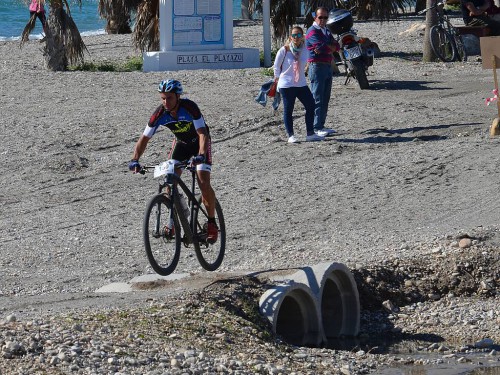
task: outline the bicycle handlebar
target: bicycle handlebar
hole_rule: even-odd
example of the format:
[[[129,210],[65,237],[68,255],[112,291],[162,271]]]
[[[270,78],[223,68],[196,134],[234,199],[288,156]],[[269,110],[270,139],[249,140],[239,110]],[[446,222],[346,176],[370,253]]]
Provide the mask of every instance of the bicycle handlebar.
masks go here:
[[[439,6],[444,6],[444,2],[437,2],[436,4],[430,7],[425,9],[418,12],[417,15],[421,15],[425,13],[429,10],[433,9]]]
[[[175,164],[175,168],[180,168],[187,169],[191,171],[195,170],[196,166],[191,163],[191,158],[190,160],[186,160]],[[143,175],[151,170],[154,170],[156,166],[154,165],[143,165],[145,166],[141,166],[141,168],[137,173],[143,174]]]

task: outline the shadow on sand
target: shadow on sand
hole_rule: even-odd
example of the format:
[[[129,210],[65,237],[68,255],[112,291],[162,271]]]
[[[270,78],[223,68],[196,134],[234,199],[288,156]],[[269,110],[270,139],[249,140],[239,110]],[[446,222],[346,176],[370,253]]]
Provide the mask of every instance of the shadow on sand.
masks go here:
[[[364,138],[349,138],[335,137],[336,141],[344,143],[369,143],[378,144],[387,143],[400,143],[418,141],[433,141],[444,140],[448,138],[448,135],[438,134],[427,134],[417,135],[418,132],[439,131],[447,129],[451,129],[457,127],[469,127],[482,126],[482,123],[455,124],[423,126],[417,126],[413,127],[396,129],[378,128],[369,129],[361,132],[360,134],[371,135]],[[411,136],[401,136],[402,134],[406,134],[408,133],[415,133]]]

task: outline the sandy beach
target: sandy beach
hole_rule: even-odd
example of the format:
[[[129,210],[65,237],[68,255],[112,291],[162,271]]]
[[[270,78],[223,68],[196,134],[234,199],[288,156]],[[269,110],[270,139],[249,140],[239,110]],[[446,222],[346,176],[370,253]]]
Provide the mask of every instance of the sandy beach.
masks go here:
[[[0,320],[16,315],[18,321],[4,321],[0,327],[0,344],[6,345],[10,332],[26,330],[32,319],[140,308],[159,303],[165,316],[186,306],[179,294],[190,296],[219,275],[299,267],[324,262],[340,262],[366,276],[361,270],[374,270],[382,264],[389,269],[414,265],[438,267],[448,260],[477,264],[481,272],[472,273],[478,288],[460,292],[441,285],[438,300],[424,302],[438,316],[452,305],[461,311],[472,311],[464,330],[457,323],[414,326],[410,311],[399,317],[401,327],[435,333],[459,347],[488,337],[500,345],[499,279],[500,209],[496,196],[499,184],[500,138],[489,138],[489,127],[497,114],[496,105],[486,106],[484,102],[494,88],[492,70],[483,70],[478,56],[471,56],[466,63],[421,63],[423,32],[404,32],[423,20],[409,19],[382,24],[376,21],[356,23],[359,34],[378,42],[381,52],[369,74],[371,89],[361,91],[354,81],[344,85],[345,76],[335,77],[327,124],[339,133],[319,143],[287,144],[280,110],[260,106],[253,99],[266,79],[262,69],[161,72],[51,72],[44,69],[40,42],[32,40],[21,50],[16,42],[0,42],[0,100],[1,152],[4,169],[0,193]],[[149,176],[134,176],[126,169],[135,143],[159,101],[156,86],[160,80],[173,77],[183,82],[187,96],[198,103],[211,129],[214,152],[213,186],[224,210],[228,236],[226,257],[218,273],[206,275],[191,252],[183,250],[177,273],[190,273],[192,278],[163,289],[120,294],[95,293],[101,287],[152,272],[143,249],[141,228],[145,204],[156,191],[156,182]],[[382,356],[318,349],[338,362],[310,368],[293,358],[283,362],[281,373],[382,373],[380,368],[395,359]],[[103,35],[84,38],[90,54],[88,62],[123,61],[137,54],[128,35]],[[89,365],[78,371],[62,359],[46,373],[162,373],[151,364],[108,363],[99,370]],[[165,160],[173,137],[164,130],[152,140],[142,161],[152,164]],[[235,27],[234,46],[262,48],[262,25]],[[19,365],[37,362],[0,357],[0,373],[11,374]],[[255,347],[262,345],[264,363],[285,348],[255,339]],[[297,103],[294,120],[297,137],[305,139],[304,109]],[[232,337],[232,349],[213,349],[222,356],[246,346],[238,337]],[[178,344],[173,339],[166,343],[174,352],[191,347],[188,339]],[[240,367],[241,373],[259,373],[254,364]],[[458,247],[458,241],[466,235],[472,239],[470,247]],[[443,268],[440,280],[447,280],[455,270]],[[479,285],[486,280],[492,285],[486,294]],[[414,305],[412,312],[428,316],[418,305]],[[273,373],[268,367],[261,365],[262,372]],[[490,355],[491,361],[498,363],[498,356]],[[168,366],[164,373],[177,373]],[[438,285],[429,277],[425,283]],[[208,280],[196,284],[196,277]]]

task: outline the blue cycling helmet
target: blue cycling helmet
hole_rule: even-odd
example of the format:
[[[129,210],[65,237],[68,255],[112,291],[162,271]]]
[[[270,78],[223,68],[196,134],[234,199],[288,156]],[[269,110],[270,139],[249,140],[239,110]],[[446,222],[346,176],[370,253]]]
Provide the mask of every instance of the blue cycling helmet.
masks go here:
[[[171,92],[174,93],[179,94],[183,94],[183,89],[182,85],[179,81],[171,79],[167,80],[162,80],[159,85],[158,88],[158,92],[163,93]]]

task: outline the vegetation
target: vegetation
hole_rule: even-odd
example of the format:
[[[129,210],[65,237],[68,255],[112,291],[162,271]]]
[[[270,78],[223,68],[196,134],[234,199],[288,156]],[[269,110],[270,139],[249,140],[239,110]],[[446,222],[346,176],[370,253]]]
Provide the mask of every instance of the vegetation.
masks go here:
[[[102,72],[121,72],[142,71],[143,61],[141,56],[128,58],[124,63],[110,62],[102,62],[96,63],[92,62],[88,63],[84,63],[74,66],[70,66],[68,70],[73,71],[79,71]]]
[[[337,8],[346,9],[350,9],[357,19],[365,20],[371,18],[376,18],[382,20],[389,20],[397,17],[398,13],[404,10],[408,6],[414,4],[414,1],[406,0],[381,0],[377,1],[367,0],[304,0],[305,25],[308,27],[313,24],[313,18],[311,14],[317,7],[324,6],[330,9]],[[297,23],[298,16],[301,12],[300,5],[300,0],[271,0],[270,5],[271,21],[274,34],[277,39],[286,39],[289,33],[289,28],[293,25]],[[263,0],[250,0],[249,5],[251,9],[250,14],[256,11],[262,12]]]

